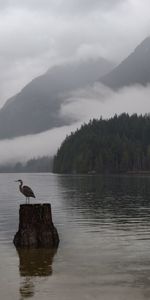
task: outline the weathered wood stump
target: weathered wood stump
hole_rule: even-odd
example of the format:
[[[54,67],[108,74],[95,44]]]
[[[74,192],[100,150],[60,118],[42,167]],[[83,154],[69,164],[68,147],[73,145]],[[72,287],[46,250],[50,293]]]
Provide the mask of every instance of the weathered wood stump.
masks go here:
[[[14,243],[17,249],[18,248],[57,248],[59,243],[59,238],[57,230],[54,225],[52,220],[51,205],[46,203],[44,204],[24,204],[20,205],[19,216],[19,229],[17,233],[15,234],[14,239]]]

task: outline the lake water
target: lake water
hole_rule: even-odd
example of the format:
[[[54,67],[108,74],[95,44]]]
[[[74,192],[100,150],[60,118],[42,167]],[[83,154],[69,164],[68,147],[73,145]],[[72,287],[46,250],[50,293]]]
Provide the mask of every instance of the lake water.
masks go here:
[[[0,299],[23,300],[23,299],[52,300],[111,300],[150,299],[150,176],[111,176],[107,177],[99,176],[61,176],[49,174],[0,174]],[[18,214],[19,206],[25,200],[18,190],[18,184],[13,181],[21,178],[27,184],[32,187],[37,197],[36,202],[50,202],[52,206],[53,218],[54,223],[58,230],[60,238],[60,244],[56,254],[48,250],[37,250],[17,252],[12,242],[14,235],[18,228]],[[34,199],[30,202],[35,203]]]

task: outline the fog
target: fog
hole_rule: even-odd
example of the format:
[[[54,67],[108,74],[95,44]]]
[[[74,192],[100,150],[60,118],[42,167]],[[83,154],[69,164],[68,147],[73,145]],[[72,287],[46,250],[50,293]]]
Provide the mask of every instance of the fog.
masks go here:
[[[107,1],[103,0],[81,0],[83,1],[75,0],[13,0],[0,0],[0,38],[1,42],[0,55],[0,107],[4,104],[7,98],[19,92],[19,90],[33,78],[45,72],[48,68],[65,60],[78,59],[93,55],[94,57],[102,56],[118,63],[130,53],[146,36],[150,34],[150,20],[149,16],[150,4],[149,0],[111,0]]]
[[[38,134],[33,135],[29,135],[9,140],[4,140],[0,141],[0,164],[11,163],[22,162],[26,162],[28,159],[40,157],[45,155],[52,156],[55,154],[57,149],[63,140],[70,132],[75,130],[81,124],[77,123],[70,126],[64,126],[60,128],[55,128],[51,130]]]
[[[65,105],[62,106],[61,111],[62,115],[71,115],[76,117],[83,122],[88,122],[89,119],[96,118],[100,118],[101,116],[104,118],[110,118],[116,114],[120,114],[124,112],[131,114],[137,113],[138,114],[144,114],[150,112],[150,103],[149,99],[150,95],[150,85],[146,86],[146,87],[138,85],[123,88],[116,92],[115,92],[108,88],[100,84],[96,84],[92,87],[88,87],[88,88],[73,92],[68,98]]]
[[[134,50],[136,46],[142,42],[146,37],[150,35],[150,19],[149,15],[150,7],[150,0],[81,0],[13,0],[0,0],[0,38],[1,42],[0,53],[0,106],[1,108],[8,98],[19,92],[24,86],[34,78],[44,73],[52,66],[68,61],[76,61],[90,57],[103,57],[118,64]],[[73,92],[69,95],[66,95],[66,102],[61,108],[60,114],[74,116],[77,120],[76,124],[59,128],[55,128],[44,133],[7,140],[0,141],[0,163],[12,161],[25,161],[30,158],[45,155],[54,155],[66,135],[77,128],[84,122],[88,122],[89,119],[102,117],[107,118],[123,112],[143,114],[150,111],[149,97],[150,93],[150,86],[144,87],[136,86],[122,89],[116,93],[96,83],[93,87],[87,87],[86,89]]]
[[[17,162],[19,161],[24,162],[31,158],[46,155],[53,156],[57,151],[65,137],[72,132],[81,126],[84,122],[88,122],[90,119],[103,117],[104,118],[108,118],[121,113],[126,112],[130,114],[130,115],[134,113],[141,114],[150,113],[150,103],[149,99],[150,93],[150,86],[145,87],[139,86],[135,86],[128,88],[124,88],[117,92],[115,92],[99,84],[96,84],[92,87],[88,87],[85,89],[72,92],[66,99],[66,103],[61,108],[61,115],[73,115],[79,121],[70,126],[65,126],[47,131],[43,133],[39,134],[16,138],[11,140],[4,140],[0,141],[0,164],[3,164],[7,162]]]

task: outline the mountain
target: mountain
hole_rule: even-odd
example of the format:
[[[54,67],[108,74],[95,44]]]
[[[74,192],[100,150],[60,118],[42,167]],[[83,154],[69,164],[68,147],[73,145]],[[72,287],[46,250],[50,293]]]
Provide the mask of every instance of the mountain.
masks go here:
[[[67,63],[63,65],[56,66],[50,69],[43,75],[36,78],[23,88],[22,91],[7,101],[0,111],[0,139],[10,138],[24,135],[37,133],[56,127],[68,124],[73,121],[69,117],[66,119],[60,115],[61,104],[65,102],[64,94],[71,90],[83,87],[96,81],[100,76],[105,74],[111,70],[113,66],[113,64],[102,58],[97,59],[92,59],[80,62]]]
[[[102,77],[100,80],[103,84],[113,89],[117,89],[121,88],[125,86],[130,86],[136,84],[147,85],[145,84],[150,83],[150,37],[147,37],[134,51],[132,54],[128,56],[125,60],[109,73]]]
[[[84,173],[88,174],[103,173],[137,172],[142,171],[150,171],[150,115],[141,116],[137,116],[137,114],[129,115],[124,113],[119,116],[115,116],[112,118],[105,120],[103,119],[91,121],[87,124],[82,125],[80,129],[66,137],[59,149],[54,159],[53,170],[56,173]]]

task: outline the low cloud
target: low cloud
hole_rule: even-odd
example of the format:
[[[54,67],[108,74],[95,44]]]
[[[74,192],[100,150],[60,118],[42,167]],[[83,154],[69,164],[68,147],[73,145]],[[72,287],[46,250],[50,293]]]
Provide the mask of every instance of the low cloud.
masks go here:
[[[116,114],[120,114],[124,112],[131,114],[135,113],[140,114],[150,113],[150,85],[143,87],[138,85],[132,87],[124,88],[117,92],[115,92],[100,84],[96,84],[92,87],[88,87],[85,89],[79,90],[71,93],[66,100],[65,104],[61,108],[61,115],[66,116],[72,116],[79,121],[69,126],[65,126],[53,129],[39,134],[16,138],[9,140],[4,140],[0,141],[0,165],[9,162],[26,161],[31,158],[46,155],[54,156],[65,137],[78,128],[85,122],[87,122],[91,119],[100,117],[107,118],[114,116]]]
[[[80,127],[80,123],[77,123],[70,126],[64,126],[60,128],[55,128],[51,130],[38,134],[33,135],[29,135],[12,139],[10,140],[4,140],[0,141],[0,164],[21,162],[25,162],[31,158],[35,158],[40,157],[45,155],[48,156],[53,156],[56,152],[61,143],[64,139],[70,132],[75,130],[79,125]]]
[[[61,114],[64,116],[71,115],[79,120],[86,122],[90,119],[95,118],[100,118],[101,116],[104,118],[110,118],[116,114],[120,114],[124,112],[131,114],[137,113],[138,114],[144,114],[150,112],[150,100],[149,102],[150,94],[150,85],[145,87],[137,85],[130,87],[126,87],[115,92],[108,88],[102,85],[97,83],[92,87],[88,87],[85,89],[73,92],[66,101],[65,105],[62,106],[61,110]]]

